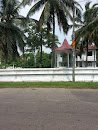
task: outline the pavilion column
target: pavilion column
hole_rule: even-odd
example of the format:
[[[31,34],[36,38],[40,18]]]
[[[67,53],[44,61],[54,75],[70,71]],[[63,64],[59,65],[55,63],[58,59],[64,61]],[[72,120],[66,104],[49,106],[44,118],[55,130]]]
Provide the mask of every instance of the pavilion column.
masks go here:
[[[69,66],[69,53],[67,54],[68,60],[68,68]]]

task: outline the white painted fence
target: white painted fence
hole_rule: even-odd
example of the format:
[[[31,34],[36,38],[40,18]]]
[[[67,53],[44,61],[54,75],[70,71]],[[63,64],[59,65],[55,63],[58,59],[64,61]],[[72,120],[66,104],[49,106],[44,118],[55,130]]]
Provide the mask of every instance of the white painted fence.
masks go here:
[[[72,68],[40,68],[36,69],[0,69],[0,81],[11,81],[16,82],[29,81],[33,82],[34,81],[72,81]],[[75,71],[75,80],[78,81],[96,81],[97,83],[98,79],[98,68],[76,68]]]

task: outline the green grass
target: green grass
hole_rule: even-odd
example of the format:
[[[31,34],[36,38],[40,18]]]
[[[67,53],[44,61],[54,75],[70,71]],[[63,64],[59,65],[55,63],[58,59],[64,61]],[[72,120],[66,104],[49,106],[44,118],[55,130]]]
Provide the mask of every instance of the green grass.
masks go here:
[[[36,88],[87,88],[94,89],[98,89],[98,82],[0,82],[0,88],[29,88],[27,87]]]

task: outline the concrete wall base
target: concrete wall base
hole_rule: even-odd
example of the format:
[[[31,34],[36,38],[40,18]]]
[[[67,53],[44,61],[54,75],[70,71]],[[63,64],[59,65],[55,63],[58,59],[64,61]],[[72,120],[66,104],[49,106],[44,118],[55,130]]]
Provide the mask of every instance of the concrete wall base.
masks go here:
[[[40,68],[36,69],[0,69],[0,82],[4,81],[4,82],[6,81],[11,82],[9,81],[14,82],[24,82],[22,81],[26,82],[31,81],[29,82],[38,81],[45,81],[43,82],[48,81],[72,81],[72,68]],[[75,68],[75,81],[87,81],[98,82],[98,68]]]

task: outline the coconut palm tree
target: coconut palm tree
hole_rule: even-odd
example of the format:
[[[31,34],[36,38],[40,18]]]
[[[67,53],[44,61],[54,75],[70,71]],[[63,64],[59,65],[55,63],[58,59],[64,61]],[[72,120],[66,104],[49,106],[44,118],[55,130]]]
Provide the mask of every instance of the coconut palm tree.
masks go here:
[[[24,43],[25,36],[22,30],[22,24],[23,26],[26,20],[27,19],[19,15],[19,12],[20,4],[18,0],[1,0],[0,3],[0,46],[3,53],[5,57],[5,62],[7,63],[8,58],[9,56],[13,58],[14,61],[15,57],[19,55],[18,51],[18,47],[23,53]],[[18,22],[18,26],[17,24]],[[21,25],[21,29],[20,27]]]
[[[42,27],[40,26],[44,23],[42,22],[46,22],[47,24],[48,30],[49,32],[52,25],[53,31],[53,37],[52,54],[53,66],[51,67],[55,67],[55,20],[57,19],[59,27],[60,27],[60,30],[62,26],[64,32],[67,33],[69,28],[67,16],[70,16],[70,17],[72,21],[72,18],[70,14],[68,8],[73,10],[74,3],[77,4],[79,4],[74,1],[75,0],[68,0],[70,1],[66,0],[34,0],[35,2],[37,3],[32,7],[28,13],[28,16],[32,15],[42,7],[44,7],[39,20],[39,26]],[[29,0],[23,0],[23,4],[26,4],[32,2],[33,0]],[[78,12],[77,15],[78,13],[79,15],[79,10],[76,6],[76,10],[78,10],[75,12]]]
[[[81,48],[82,48],[86,47],[87,49],[87,53],[88,55],[88,45],[93,42],[95,43],[98,48],[98,36],[97,38],[98,32],[98,6],[95,5],[98,5],[98,4],[94,4],[90,9],[90,3],[92,2],[88,2],[85,6],[85,11],[83,17],[83,21],[81,21],[82,25],[76,32],[76,43],[77,45],[80,41],[81,43]],[[86,56],[86,66],[88,66],[87,64],[87,54]]]
[[[89,12],[89,13],[91,17],[91,21],[89,21],[87,28],[88,29],[90,30],[90,38],[92,41],[92,43],[93,41],[98,48],[98,5],[97,7],[98,4],[96,4],[92,6],[93,7],[89,9],[87,13]]]

